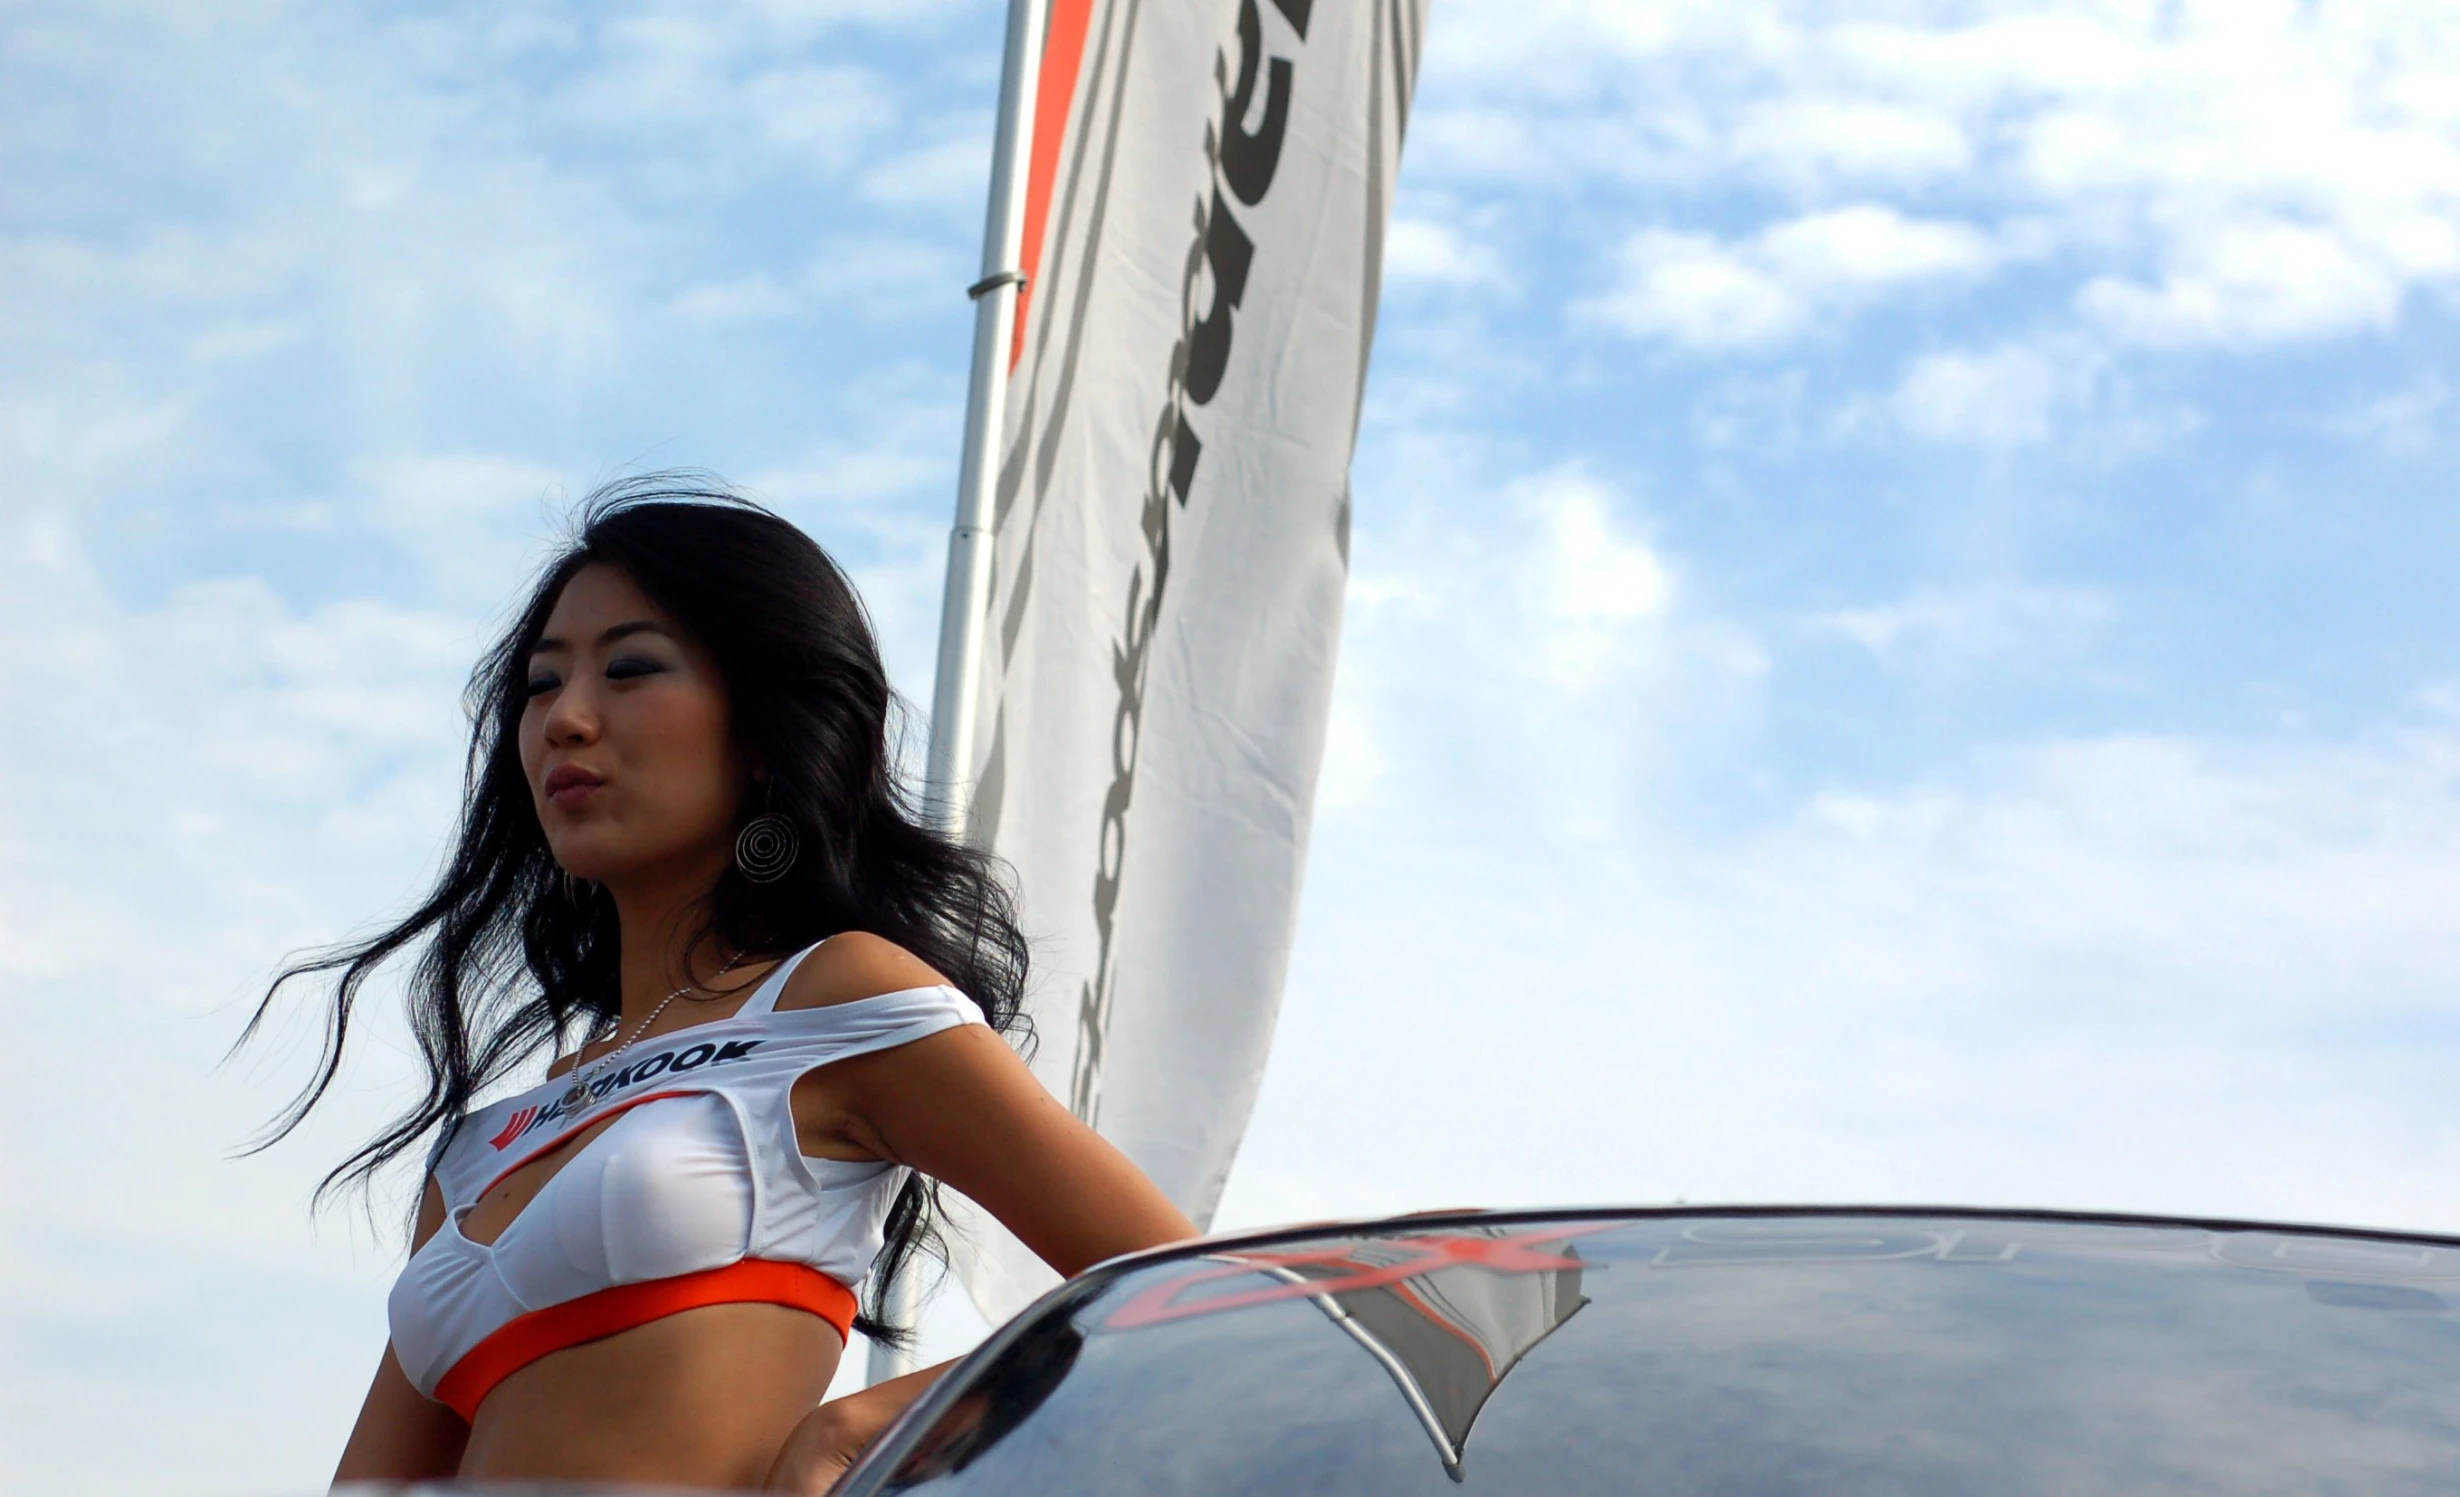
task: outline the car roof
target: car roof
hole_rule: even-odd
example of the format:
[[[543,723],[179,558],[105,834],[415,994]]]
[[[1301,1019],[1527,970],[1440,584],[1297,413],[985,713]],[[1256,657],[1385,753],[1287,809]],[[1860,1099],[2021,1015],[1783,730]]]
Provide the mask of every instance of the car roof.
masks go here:
[[[1690,1206],[1439,1212],[1230,1234],[1100,1264],[1016,1318],[944,1378],[850,1475],[845,1492],[1060,1489],[1094,1480],[1184,1491],[1305,1490],[1324,1472],[1346,1493],[1628,1486],[1634,1459],[1697,1490],[1785,1490],[1799,1479],[1824,1490],[1953,1490],[1985,1479],[2002,1492],[2128,1482],[2125,1460],[2183,1463],[2174,1475],[2220,1492],[2254,1471],[2245,1456],[2303,1430],[2300,1448],[2267,1450],[2275,1478],[2321,1450],[2364,1469],[2369,1489],[2394,1491],[2417,1464],[2460,1470],[2460,1421],[2397,1390],[2448,1384],[2460,1365],[2460,1240],[2441,1234],[2187,1216],[1932,1206]],[[2184,1399],[2196,1408],[2157,1430],[2129,1411]],[[2380,1383],[2364,1419],[2334,1390]],[[2207,1409],[2184,1391],[2227,1384],[2236,1402]],[[2092,1436],[2043,1441],[2025,1433],[2063,1424]],[[1262,1450],[1246,1450],[1224,1430],[1259,1432]]]

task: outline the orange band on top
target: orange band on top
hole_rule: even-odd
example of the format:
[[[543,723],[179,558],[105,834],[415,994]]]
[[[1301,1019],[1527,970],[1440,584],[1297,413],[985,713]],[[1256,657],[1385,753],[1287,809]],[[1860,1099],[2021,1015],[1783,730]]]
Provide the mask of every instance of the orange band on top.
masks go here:
[[[438,1383],[435,1397],[469,1422],[490,1392],[513,1373],[556,1351],[615,1334],[685,1310],[726,1303],[770,1303],[806,1311],[828,1322],[843,1338],[849,1334],[856,1309],[855,1295],[838,1281],[801,1263],[748,1259],[724,1267],[640,1283],[615,1286],[517,1317],[487,1337],[456,1363]]]

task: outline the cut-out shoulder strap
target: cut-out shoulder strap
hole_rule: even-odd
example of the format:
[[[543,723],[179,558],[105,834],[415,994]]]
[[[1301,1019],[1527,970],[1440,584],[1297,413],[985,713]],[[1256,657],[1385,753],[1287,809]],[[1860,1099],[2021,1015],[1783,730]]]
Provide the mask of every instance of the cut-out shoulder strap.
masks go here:
[[[782,961],[737,1013],[737,1017],[746,1017],[774,1012],[776,1005],[793,973],[803,961],[827,942],[832,936],[805,948]]]
[[[950,1028],[988,1024],[977,1004],[958,990],[942,983],[811,1007],[775,1011],[767,1021],[796,1056],[826,1063],[904,1045]]]

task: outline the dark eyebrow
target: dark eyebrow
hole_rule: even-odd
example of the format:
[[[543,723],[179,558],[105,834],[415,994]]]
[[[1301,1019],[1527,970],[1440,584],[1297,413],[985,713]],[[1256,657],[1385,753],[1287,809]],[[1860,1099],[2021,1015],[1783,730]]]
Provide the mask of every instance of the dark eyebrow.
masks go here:
[[[655,620],[636,620],[615,625],[602,632],[598,638],[599,644],[610,644],[637,633],[652,632],[672,637],[671,632]],[[532,645],[530,654],[570,650],[570,645],[565,640],[555,637],[542,637]]]

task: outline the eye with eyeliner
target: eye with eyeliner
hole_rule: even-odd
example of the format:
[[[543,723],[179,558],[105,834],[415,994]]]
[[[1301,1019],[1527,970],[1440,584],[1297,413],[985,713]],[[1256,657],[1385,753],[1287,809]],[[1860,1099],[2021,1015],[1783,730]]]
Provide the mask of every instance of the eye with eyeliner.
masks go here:
[[[606,677],[610,680],[620,681],[633,679],[663,672],[665,667],[658,662],[637,656],[622,656],[611,660],[606,667]]]
[[[549,672],[535,672],[528,677],[525,687],[525,694],[529,697],[534,698],[554,689],[561,684],[559,678]]]

